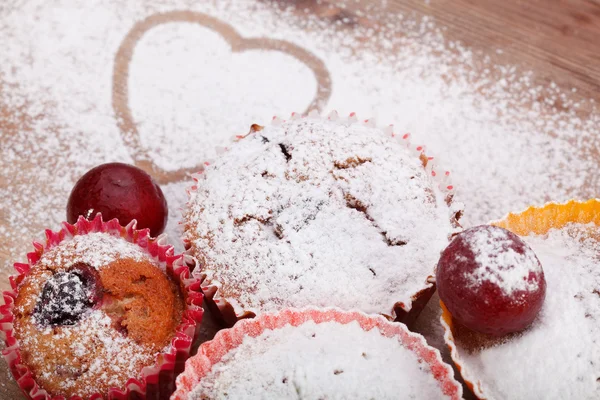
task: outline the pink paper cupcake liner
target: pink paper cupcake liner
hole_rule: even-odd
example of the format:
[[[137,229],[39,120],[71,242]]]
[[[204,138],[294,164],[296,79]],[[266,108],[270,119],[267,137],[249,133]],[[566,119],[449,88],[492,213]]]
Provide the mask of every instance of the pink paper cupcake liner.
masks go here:
[[[396,337],[403,346],[416,354],[419,359],[427,365],[445,395],[454,399],[462,399],[462,386],[454,379],[452,368],[442,360],[439,351],[427,345],[424,337],[409,331],[404,324],[390,322],[381,316],[370,316],[359,311],[350,312],[332,308],[322,309],[308,308],[303,310],[287,309],[275,314],[264,314],[256,318],[242,320],[232,328],[219,331],[213,340],[203,343],[198,350],[197,354],[186,362],[186,369],[177,379],[177,388],[171,399],[176,400],[187,400],[187,396],[197,385],[226,354],[239,346],[245,337],[257,337],[267,330],[276,330],[288,325],[297,327],[311,320],[317,324],[334,321],[344,325],[356,321],[365,332],[376,328],[384,337]]]
[[[453,212],[451,223],[455,228],[460,229],[459,219],[462,215],[462,204],[453,201],[456,190],[452,182],[450,171],[442,169],[435,158],[426,154],[426,149],[424,145],[416,145],[411,142],[412,138],[410,133],[399,134],[394,132],[393,124],[381,129],[410,149],[420,159],[426,171],[432,176],[438,187],[446,196],[446,202]],[[238,315],[227,298],[221,296],[219,288],[206,280],[206,275],[202,273],[205,261],[198,255],[198,264],[193,274],[200,277],[206,305],[221,325],[225,327],[231,327],[239,320],[256,317],[255,313],[247,310]],[[395,303],[389,315],[383,314],[386,318],[407,324],[409,327],[413,324],[432,296],[436,289],[432,267],[432,274],[424,279],[422,288],[411,296],[410,305],[399,302]],[[247,134],[233,136],[232,143],[242,140],[246,137],[261,131],[263,127],[254,123]],[[360,121],[355,113],[350,113],[346,120],[356,123],[362,123],[371,127],[377,127],[375,120],[371,119]],[[307,115],[292,112],[290,119],[298,119],[308,117],[319,117],[319,113],[314,110]],[[191,175],[195,183],[188,190],[188,195],[197,190],[198,177],[205,172],[203,170]],[[342,119],[336,111],[332,111],[326,118],[333,121]],[[190,248],[190,243],[184,238],[184,243],[187,250],[186,254],[194,256]],[[271,124],[278,125],[286,121],[274,116]],[[222,154],[229,148],[217,148],[217,153]],[[209,160],[204,163],[207,167],[213,160]]]
[[[34,251],[27,254],[28,263],[15,263],[14,267],[18,274],[9,278],[12,290],[3,292],[4,305],[0,307],[0,331],[3,335],[6,347],[2,352],[17,383],[27,397],[34,400],[66,400],[63,396],[52,397],[43,389],[38,386],[30,369],[22,363],[19,344],[13,335],[13,315],[14,303],[18,293],[19,284],[47,250],[74,236],[97,232],[102,232],[121,238],[137,245],[148,252],[153,258],[166,266],[166,272],[178,283],[182,283],[185,290],[185,307],[180,324],[177,328],[168,351],[159,354],[154,365],[144,367],[138,377],[131,377],[123,388],[112,388],[106,393],[94,393],[89,399],[102,399],[107,398],[111,400],[140,399],[167,399],[175,387],[175,378],[184,370],[185,362],[190,355],[193,342],[198,335],[203,313],[202,306],[203,296],[200,290],[200,279],[191,275],[189,266],[194,264],[195,260],[187,254],[174,255],[173,247],[165,243],[165,236],[151,237],[149,229],[136,230],[136,221],[134,220],[126,226],[121,226],[116,218],[105,223],[99,212],[94,219],[89,221],[82,217],[73,225],[63,222],[62,229],[56,232],[49,230],[45,231],[45,244],[33,242]],[[72,396],[68,400],[81,400],[80,396]]]

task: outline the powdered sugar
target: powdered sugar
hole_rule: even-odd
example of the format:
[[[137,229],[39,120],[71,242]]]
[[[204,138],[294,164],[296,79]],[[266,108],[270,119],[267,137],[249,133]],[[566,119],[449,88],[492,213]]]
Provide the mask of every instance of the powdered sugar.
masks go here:
[[[70,265],[79,262],[85,263],[98,269],[106,265],[119,258],[130,258],[135,260],[150,259],[150,255],[138,246],[125,240],[120,237],[113,236],[107,233],[96,232],[83,235],[77,235],[69,240],[65,240],[58,245],[45,252],[39,262],[42,266],[57,265],[64,265],[67,261]]]
[[[539,289],[539,280],[529,279],[530,274],[542,274],[542,268],[534,252],[529,247],[525,246],[522,253],[514,248],[514,237],[510,236],[508,231],[493,227],[480,229],[471,235],[466,233],[466,241],[474,254],[477,268],[465,274],[468,282],[473,286],[478,287],[485,281],[493,284],[500,288],[505,295],[510,296],[516,291],[523,291],[532,292]]]
[[[287,326],[274,330],[268,330],[256,337],[245,337],[242,344],[224,356],[200,382],[196,389],[189,395],[189,399],[212,398],[239,398],[256,399],[268,397],[281,398],[326,398],[330,399],[405,398],[417,398],[438,399],[445,398],[438,383],[426,364],[419,360],[416,354],[404,347],[396,337],[384,337],[377,328],[365,332],[356,321],[344,325],[334,322],[324,322],[319,324],[309,321],[297,327]]]
[[[180,239],[183,237],[183,214],[187,201],[189,197],[187,191],[189,187],[189,183],[184,181],[185,182],[172,183],[162,186],[163,193],[168,200],[169,212],[167,224],[165,231],[170,243],[173,244],[176,254],[184,251],[183,245]]]
[[[66,325],[71,325],[75,323],[83,313],[93,306],[91,300],[94,296],[93,289],[93,285],[89,284],[79,275],[71,273],[59,272],[48,279],[45,284],[41,295],[34,310],[33,318],[37,324],[47,325],[59,323]]]
[[[214,157],[214,147],[228,144],[229,136],[246,133],[250,121],[264,121],[279,113],[288,113],[292,110],[304,110],[311,102],[316,93],[316,82],[311,70],[299,61],[284,53],[274,51],[254,50],[233,53],[228,42],[217,33],[206,27],[189,23],[171,23],[153,28],[141,40],[136,47],[130,72],[130,106],[135,120],[140,122],[139,127],[142,145],[149,150],[149,155],[158,165],[167,170],[174,170],[184,167],[193,167],[199,164],[199,158],[189,156],[196,153],[202,159]],[[235,115],[224,113],[223,110],[235,110]],[[181,113],[181,104],[187,104],[185,113]],[[170,140],[175,135],[179,140]],[[180,151],[183,145],[186,151]]]
[[[173,23],[150,29],[134,49],[129,78],[132,110],[145,149],[130,148],[119,132],[111,102],[113,62],[122,40],[136,23],[156,13],[187,9],[205,13],[229,24],[244,38],[268,37],[295,43],[323,60],[335,85],[325,109],[338,109],[343,115],[355,110],[365,118],[374,116],[420,138],[454,174],[460,197],[467,207],[464,223],[481,223],[532,203],[593,195],[595,164],[592,157],[598,130],[597,114],[577,117],[577,104],[557,87],[537,87],[534,74],[524,74],[511,66],[498,66],[456,43],[448,42],[439,28],[429,20],[417,21],[408,16],[371,15],[376,22],[374,28],[342,23],[336,24],[300,12],[292,6],[275,6],[268,2],[215,0],[199,2],[180,0],[144,2],[90,1],[73,6],[73,2],[29,0],[3,8],[0,23],[4,58],[0,66],[0,99],[3,125],[0,163],[3,179],[0,189],[3,205],[2,249],[12,261],[25,251],[30,240],[47,227],[56,227],[63,218],[67,196],[77,177],[93,166],[106,161],[132,162],[131,153],[141,152],[165,169],[198,164],[216,156],[213,145],[245,131],[251,122],[263,123],[272,115],[304,110],[307,95],[314,90],[314,78],[301,63],[275,52],[227,53],[227,46],[213,33],[196,25]],[[210,91],[199,86],[206,82],[203,62],[208,54],[230,60],[245,56],[250,70],[283,71],[277,79],[259,83],[252,97],[241,104],[239,88],[250,89],[247,75],[233,76],[231,68],[210,69],[215,81],[225,85]],[[273,95],[283,87],[293,88],[294,96]],[[564,104],[563,111],[551,108],[555,101]],[[221,61],[209,59],[210,66],[222,65]],[[210,54],[196,46],[205,42]],[[144,77],[161,77],[153,82],[143,81]]]
[[[471,354],[459,346],[459,354],[465,378],[479,383],[486,399],[522,398],[564,399],[568,398],[587,399],[597,399],[600,394],[600,341],[600,272],[598,268],[600,245],[597,236],[590,237],[590,233],[597,235],[597,228],[573,224],[561,230],[553,230],[546,236],[532,236],[524,238],[533,248],[543,265],[547,283],[546,299],[540,315],[532,327],[520,335],[512,338],[503,343]]]
[[[122,140],[111,104],[113,63],[118,46],[135,23],[158,12],[188,9],[206,13],[230,24],[244,37],[273,37],[294,42],[323,59],[333,78],[333,92],[325,109],[339,109],[343,114],[357,110],[364,119],[373,116],[419,138],[454,174],[458,197],[467,205],[463,226],[485,222],[533,203],[596,196],[597,172],[596,150],[600,125],[596,111],[582,113],[568,88],[539,86],[539,77],[509,65],[495,65],[483,56],[447,39],[440,24],[430,20],[416,20],[410,15],[376,15],[374,9],[366,13],[373,25],[365,28],[344,20],[337,23],[307,15],[289,5],[274,6],[271,2],[222,0],[85,1],[87,2],[27,0],[4,2],[0,7],[0,33],[3,60],[0,64],[0,219],[0,253],[4,262],[0,267],[6,275],[29,248],[32,238],[43,236],[43,228],[57,228],[64,218],[67,196],[77,178],[92,166],[109,161],[132,162],[131,151]],[[189,102],[193,95],[168,96],[175,106],[168,106],[160,89],[169,90],[160,81],[153,85],[131,74],[132,91],[143,90],[156,101],[144,106],[134,99],[133,112],[138,123],[149,117],[155,128],[164,122],[164,129],[141,130],[141,134],[163,169],[216,157],[211,144],[246,130],[250,122],[262,123],[275,112],[285,115],[299,108],[275,95],[272,102],[261,102],[252,121],[237,108],[236,92],[219,91],[210,95],[226,107],[205,113]],[[170,78],[181,73],[181,66],[148,58],[169,51],[171,39],[158,44],[142,39],[131,64],[136,74],[156,62],[170,68],[164,79],[185,90],[181,80]],[[163,185],[174,218],[182,201],[183,183]],[[194,117],[205,120],[227,121],[236,127],[200,132]],[[264,81],[249,103],[265,100],[274,88]],[[214,81],[228,81],[232,90],[243,84],[235,77],[215,72]],[[284,57],[264,58],[264,62],[284,69],[293,66]],[[173,217],[167,229],[174,243],[181,232]],[[166,145],[163,152],[155,144],[163,138],[181,146]],[[161,31],[166,35],[175,35],[175,24]],[[190,64],[199,62],[194,51],[189,47]],[[178,117],[157,117],[175,109]],[[190,80],[203,77],[188,71]],[[167,132],[177,132],[177,138],[168,138]],[[312,77],[303,84],[313,85]],[[180,54],[188,52],[182,44]]]
[[[47,387],[57,385],[60,391],[79,386],[79,394],[84,397],[96,392],[103,393],[110,387],[123,387],[129,378],[138,376],[142,367],[153,363],[157,354],[150,349],[136,343],[114,329],[112,320],[99,309],[89,313],[74,326],[49,327],[40,332],[36,327],[25,324],[21,329],[25,330],[19,339],[21,350],[27,359],[30,366],[35,368],[40,385]]]
[[[426,282],[453,229],[451,225],[452,215],[442,193],[417,156],[407,149],[405,143],[378,129],[355,123],[309,117],[275,125],[270,125],[235,144],[200,176],[197,190],[192,192],[186,221],[186,235],[194,253],[205,262],[199,272],[208,276],[204,284],[220,286],[220,295],[232,304],[239,315],[245,310],[256,312],[272,311],[283,306],[332,305],[347,309],[355,308],[374,313],[391,313],[395,302],[402,301],[410,310],[411,296],[427,286]]]

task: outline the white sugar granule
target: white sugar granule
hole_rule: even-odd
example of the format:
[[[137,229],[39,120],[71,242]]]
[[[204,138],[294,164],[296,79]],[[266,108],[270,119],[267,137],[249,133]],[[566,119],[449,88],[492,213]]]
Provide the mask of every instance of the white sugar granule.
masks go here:
[[[474,270],[465,273],[467,281],[473,287],[479,287],[484,282],[489,282],[500,288],[505,295],[509,296],[516,291],[537,291],[539,286],[539,281],[529,279],[531,273],[538,274],[543,270],[534,252],[529,247],[525,246],[522,253],[516,251],[514,247],[514,239],[504,230],[491,227],[479,229],[475,232],[464,234],[464,239],[474,255],[477,266]]]
[[[42,265],[49,265],[53,266],[62,265],[66,267],[65,263],[74,264],[78,262],[83,262],[98,269],[109,264],[114,260],[127,258],[140,261],[151,258],[150,254],[146,252],[137,245],[129,242],[121,238],[105,233],[98,232],[84,235],[77,235],[70,239],[66,239],[56,246],[52,247],[44,253],[39,262]]]
[[[546,236],[525,237],[525,241],[533,248],[542,263],[547,283],[546,299],[540,314],[532,327],[519,336],[499,345],[471,354],[459,348],[460,356],[470,377],[479,381],[487,398],[494,399],[572,399],[591,400],[600,398],[600,292],[600,271],[599,266],[600,242],[594,239],[587,238],[586,227],[573,225],[563,230],[553,230]]]
[[[391,314],[395,303],[401,301],[410,309],[412,296],[422,290],[453,230],[451,223],[452,214],[436,182],[425,169],[417,154],[407,149],[402,139],[363,124],[308,117],[276,125],[270,125],[237,143],[202,174],[190,199],[186,221],[186,235],[194,252],[206,265],[199,271],[207,276],[205,284],[218,286],[223,297],[233,304],[236,313],[273,311],[281,307],[301,307],[310,305],[335,306],[345,309],[359,309],[369,313]]]
[[[43,228],[56,228],[64,218],[67,197],[75,180],[92,166],[109,161],[132,162],[131,154],[141,149],[128,149],[117,127],[111,99],[113,63],[118,47],[135,23],[158,12],[191,9],[227,22],[244,37],[266,37],[295,43],[322,59],[331,74],[333,92],[325,108],[347,113],[355,111],[364,118],[376,117],[381,124],[394,123],[399,131],[411,132],[453,175],[459,199],[467,205],[463,225],[486,222],[533,203],[594,195],[597,181],[594,157],[600,125],[596,112],[587,113],[558,87],[537,87],[535,75],[518,71],[514,66],[493,65],[487,58],[445,38],[440,28],[430,20],[416,20],[407,16],[365,14],[374,20],[375,27],[330,22],[296,11],[293,7],[253,1],[210,0],[199,2],[183,0],[122,2],[117,0],[80,2],[28,0],[0,10],[2,57],[0,68],[0,108],[5,110],[0,118],[15,127],[0,131],[0,170],[3,176],[0,215],[7,224],[0,232],[2,247],[12,261],[22,259],[32,238],[40,236]],[[226,42],[200,25],[171,23],[150,29],[134,49],[129,80],[132,114],[138,125],[144,154],[166,170],[196,164],[216,156],[214,145],[223,145],[233,134],[246,132],[251,122],[266,123],[272,115],[304,110],[301,104],[315,89],[315,79],[304,66],[284,53],[253,51],[228,54]],[[246,61],[247,70],[238,69]]]
[[[267,398],[290,399],[396,399],[400,397],[406,399],[441,399],[445,397],[438,382],[434,378],[428,366],[411,351],[406,349],[395,337],[387,339],[376,328],[366,332],[355,322],[344,325],[334,322],[316,324],[310,321],[297,327],[287,326],[273,331],[268,330],[257,337],[245,337],[241,345],[226,354],[188,396],[190,400],[205,398],[218,399],[262,399]]]

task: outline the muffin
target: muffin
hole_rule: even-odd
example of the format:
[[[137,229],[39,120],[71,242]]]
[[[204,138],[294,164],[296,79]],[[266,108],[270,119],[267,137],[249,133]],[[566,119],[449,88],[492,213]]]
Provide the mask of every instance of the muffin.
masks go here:
[[[354,117],[344,120],[308,116],[283,122],[278,120],[266,127],[254,125],[250,133],[236,142],[197,177],[197,184],[192,188],[185,215],[185,241],[190,253],[199,259],[200,268],[193,272],[201,276],[207,304],[226,325],[232,325],[238,319],[287,307],[330,306],[381,314],[407,322],[413,320],[435,290],[431,275],[440,252],[457,229],[461,206],[452,202],[452,186],[441,178],[448,175],[435,169],[432,158],[425,156],[421,146],[411,146],[407,135],[394,135],[391,129],[379,129],[371,123],[358,123]]]
[[[13,375],[27,396],[34,398],[75,397],[115,398],[135,392],[141,398],[168,398],[174,387],[174,377],[182,370],[202,315],[198,279],[191,278],[187,262],[193,261],[186,257],[173,255],[173,248],[162,243],[162,239],[150,238],[148,230],[135,230],[135,221],[126,227],[121,227],[116,219],[104,224],[99,213],[92,222],[81,217],[75,225],[64,224],[63,229],[56,233],[48,231],[46,245],[34,244],[36,251],[28,254],[28,264],[14,264],[20,275],[11,279],[13,291],[5,294],[6,305],[2,310],[7,349],[6,354]]]
[[[213,341],[203,343],[196,356],[188,360],[184,373],[179,376],[173,399],[184,400],[237,398],[254,399],[274,398],[281,399],[366,399],[370,398],[385,399],[410,398],[435,399],[461,399],[462,388],[454,379],[451,367],[443,363],[439,352],[427,345],[423,337],[410,331],[401,323],[389,322],[381,316],[369,316],[360,312],[346,312],[335,309],[310,309],[301,310],[288,309],[275,314],[264,314],[256,318],[241,321],[231,329],[220,331]]]
[[[518,234],[535,252],[543,267],[546,284],[546,297],[541,310],[531,325],[523,331],[497,336],[491,336],[468,329],[454,318],[442,303],[443,310],[442,323],[446,331],[445,339],[451,351],[452,357],[463,377],[476,396],[483,399],[600,399],[600,277],[598,263],[600,252],[600,203],[597,199],[583,203],[574,201],[564,204],[548,204],[540,208],[532,207],[519,214],[511,214],[503,220],[491,223]]]

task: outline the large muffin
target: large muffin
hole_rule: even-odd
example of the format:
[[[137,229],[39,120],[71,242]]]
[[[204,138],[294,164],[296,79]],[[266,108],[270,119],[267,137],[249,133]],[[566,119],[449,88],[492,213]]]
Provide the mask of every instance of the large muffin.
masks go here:
[[[284,307],[331,306],[383,314],[405,320],[413,319],[435,288],[431,276],[440,252],[455,229],[459,213],[445,184],[440,185],[429,159],[402,138],[367,124],[311,117],[305,117],[263,127],[254,126],[250,134],[237,142],[200,175],[189,200],[185,217],[185,239],[191,253],[199,259],[202,268],[194,272],[204,277],[203,286],[208,304],[216,310],[226,324],[231,325],[239,318]]]

